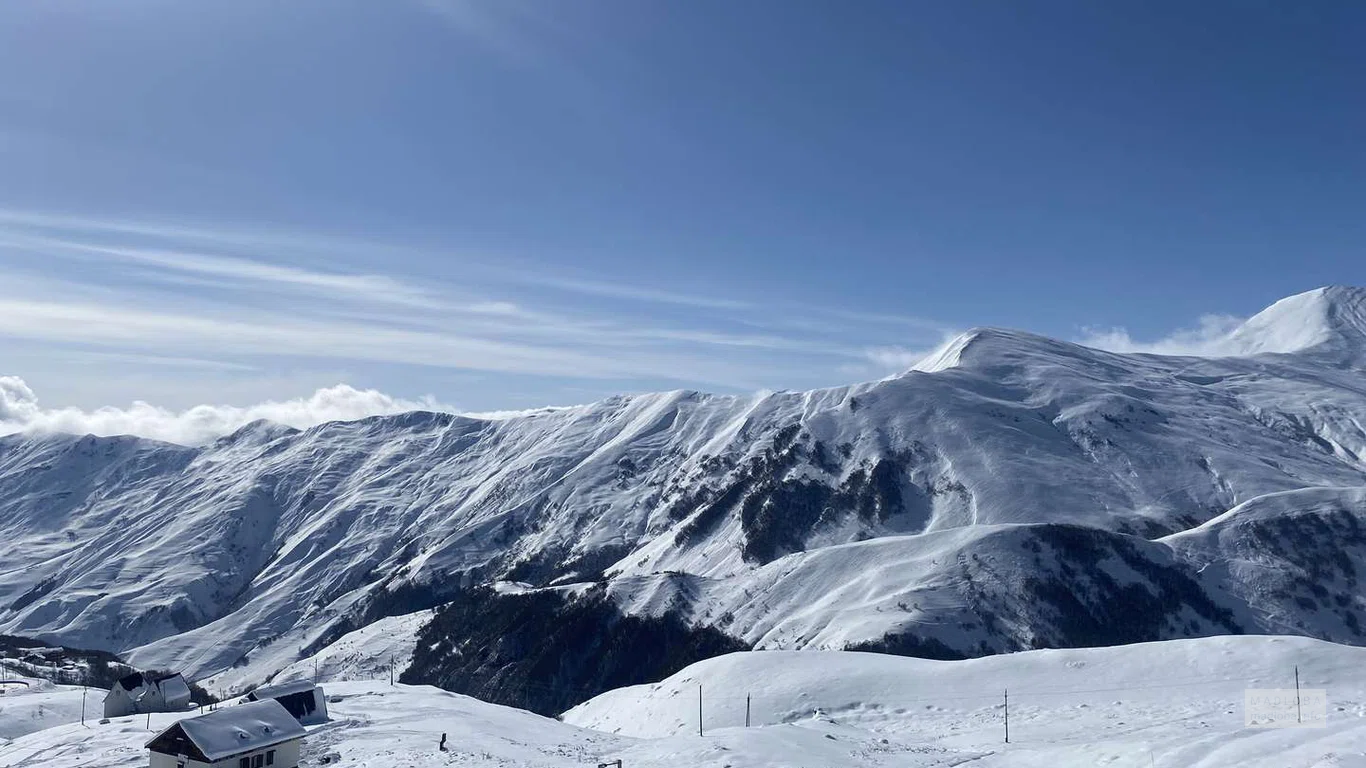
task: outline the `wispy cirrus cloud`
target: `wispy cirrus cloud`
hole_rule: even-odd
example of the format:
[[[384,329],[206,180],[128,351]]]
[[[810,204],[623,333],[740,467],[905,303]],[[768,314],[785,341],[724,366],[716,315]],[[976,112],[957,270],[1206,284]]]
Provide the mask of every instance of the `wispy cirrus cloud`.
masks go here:
[[[332,250],[384,260],[405,247],[352,242],[343,250],[334,238],[265,231],[234,232],[194,226],[150,224],[0,210],[0,239],[45,261],[54,257],[94,259],[108,271],[123,267],[158,271],[162,279],[239,290],[237,297],[261,317],[252,288],[293,295],[289,322],[271,321],[270,328],[241,329],[232,338],[248,339],[281,334],[327,342],[363,331],[378,338],[397,333],[396,351],[417,345],[425,355],[433,348],[465,348],[487,357],[488,370],[506,370],[505,356],[492,354],[496,349],[545,364],[524,366],[561,376],[566,344],[594,347],[619,346],[636,355],[645,341],[655,348],[650,354],[669,364],[669,345],[696,350],[738,347],[863,360],[863,345],[833,340],[844,331],[831,318],[857,324],[866,320],[857,313],[808,307],[786,308],[718,295],[702,295],[612,281],[558,276],[534,269],[502,270],[482,264],[464,264],[460,288],[437,281],[406,279],[380,273],[300,265],[289,260],[301,252],[311,256]],[[202,327],[206,312],[194,305],[195,295],[180,296],[189,316],[154,322],[133,294],[120,306],[30,302],[23,309],[51,322],[48,332],[65,338],[63,317],[101,318],[107,329],[94,331],[94,337],[136,338],[135,328],[160,340]],[[530,308],[526,304],[564,304],[543,292],[612,298],[638,306],[585,312]],[[659,326],[649,321],[651,304],[703,310],[705,325]],[[632,366],[615,354],[574,361],[580,375],[620,376]],[[808,317],[814,312],[828,315],[824,322],[789,324],[788,333],[751,333],[755,323],[782,329],[784,315]],[[36,322],[10,319],[7,330],[34,338],[44,328]],[[939,326],[911,318],[879,316],[872,321],[938,330]],[[433,357],[434,365],[475,365],[474,354]],[[214,251],[208,246],[263,253],[258,259]],[[146,275],[139,271],[127,282],[134,295]],[[363,345],[352,343],[332,354],[344,357]],[[217,328],[238,321],[233,315],[213,320]],[[127,243],[128,238],[150,238],[156,245]],[[357,321],[375,324],[364,329],[348,325]],[[393,305],[393,311],[377,310],[370,305]]]
[[[815,308],[818,313],[831,317],[859,323],[888,326],[932,332],[941,336],[961,330],[945,323],[928,318],[903,314],[857,311],[835,308]]]
[[[167,393],[181,377],[197,391],[269,391],[267,382],[318,380],[329,371],[362,370],[369,378],[435,391],[449,374],[481,388],[478,407],[585,401],[586,394],[684,385],[731,392],[845,383],[848,376],[876,377],[904,369],[915,344],[934,345],[939,325],[894,315],[869,317],[835,308],[788,306],[736,297],[551,272],[527,263],[483,262],[443,251],[423,262],[412,246],[295,232],[117,220],[0,209],[0,347],[46,369],[45,382],[86,382],[63,390],[97,402],[107,377],[83,375],[114,368],[131,384],[154,382]],[[44,428],[127,431],[179,441],[228,428],[248,415],[275,411],[250,405],[164,408],[141,403],[112,410],[55,408],[22,423]],[[317,410],[320,419],[446,399],[417,397],[353,398],[355,409]],[[495,383],[507,377],[545,382],[560,395],[538,396],[536,386],[509,402]],[[443,266],[438,278],[402,269],[423,264]],[[261,403],[316,402],[308,397],[274,396]]]
[[[526,276],[526,281],[555,289],[587,295],[607,297],[647,303],[670,304],[689,307],[730,310],[741,310],[754,308],[751,303],[714,295],[705,296],[610,282],[542,276]]]
[[[55,301],[0,300],[0,335],[38,340],[86,344],[123,344],[173,350],[211,349],[221,354],[334,358],[489,371],[597,378],[643,376],[662,377],[679,375],[674,367],[691,361],[693,375],[709,376],[708,369],[721,370],[700,360],[685,361],[681,356],[649,355],[622,357],[585,350],[526,344],[477,336],[360,324],[310,322],[279,313],[255,314],[251,319],[149,310],[134,307]]]
[[[51,238],[34,238],[10,242],[41,250],[45,253],[67,252],[122,260],[129,263],[200,275],[241,284],[269,284],[368,301],[394,303],[423,308],[434,308],[439,304],[426,292],[385,275],[332,272],[308,269],[241,258],[182,251],[91,244]]]
[[[259,369],[255,366],[193,357],[76,350],[66,352],[65,356],[69,359],[98,365],[109,363],[116,363],[156,369],[161,368],[224,371],[254,371]]]

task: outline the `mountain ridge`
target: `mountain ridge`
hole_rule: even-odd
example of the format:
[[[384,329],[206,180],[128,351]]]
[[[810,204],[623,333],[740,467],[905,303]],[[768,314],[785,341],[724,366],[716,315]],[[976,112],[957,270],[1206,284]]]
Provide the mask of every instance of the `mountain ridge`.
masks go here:
[[[1020,332],[979,330],[933,370],[822,390],[731,396],[677,389],[497,420],[419,411],[297,430],[258,422],[195,449],[131,437],[0,436],[0,533],[13,542],[13,566],[0,570],[0,631],[125,652],[136,664],[179,667],[228,689],[258,682],[374,619],[463,600],[474,616],[526,610],[518,595],[555,594],[525,620],[551,627],[587,595],[601,595],[591,615],[609,637],[620,616],[657,616],[759,648],[864,648],[943,656],[1273,629],[1361,643],[1366,606],[1347,578],[1366,559],[1354,523],[1366,515],[1366,501],[1348,490],[1366,486],[1366,386],[1349,362],[1360,289],[1306,297],[1258,326],[1278,331],[1295,318],[1340,317],[1345,342],[1316,342],[1295,352],[1204,358],[1106,352]],[[464,637],[429,638],[476,660],[479,644],[499,642],[472,629]],[[1281,581],[1249,580],[1244,563],[1261,559],[1292,569]],[[1313,590],[1315,553],[1334,565],[1322,595]],[[489,680],[488,669],[444,669],[446,680]],[[1257,500],[1271,523],[1229,512]],[[1306,488],[1335,489],[1330,510]],[[1291,515],[1301,502],[1315,514]]]

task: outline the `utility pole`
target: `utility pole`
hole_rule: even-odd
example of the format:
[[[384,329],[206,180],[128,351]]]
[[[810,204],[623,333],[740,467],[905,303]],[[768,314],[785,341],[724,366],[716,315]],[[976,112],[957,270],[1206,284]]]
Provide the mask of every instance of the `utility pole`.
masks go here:
[[[745,728],[749,728],[751,724],[751,695],[747,692],[746,701]]]
[[[82,698],[81,725],[85,725],[85,709],[87,688],[83,685]]]
[[[319,680],[319,659],[315,656],[315,672],[314,679],[315,685]]]
[[[1005,734],[1005,743],[1010,743],[1009,730],[1009,721],[1008,698],[1008,689],[1005,689],[1004,694],[1004,712]]]
[[[395,670],[395,658],[393,654],[391,654],[389,669],[389,673],[391,688],[394,684]]]
[[[1298,667],[1296,664],[1295,669],[1295,680],[1297,709],[1297,722],[1302,724],[1302,717],[1299,678],[1298,671]]]
[[[699,736],[703,736],[703,698],[702,685],[699,683],[698,690],[698,704],[699,720],[698,724],[699,728]]]

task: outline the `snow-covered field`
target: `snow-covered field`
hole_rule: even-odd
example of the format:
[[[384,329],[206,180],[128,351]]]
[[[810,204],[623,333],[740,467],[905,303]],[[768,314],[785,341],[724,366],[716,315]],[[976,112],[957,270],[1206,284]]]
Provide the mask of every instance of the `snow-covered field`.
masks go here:
[[[795,748],[812,727],[844,744],[844,759],[806,757],[790,762],[744,761],[733,765],[955,765],[970,759],[980,768],[1057,768],[1061,766],[1165,766],[1173,768],[1366,766],[1366,650],[1292,637],[1222,637],[1096,649],[1034,651],[959,662],[942,662],[859,653],[771,651],[729,655],[695,664],[662,682],[609,692],[566,713],[565,722],[626,735],[702,745],[709,740],[696,737],[698,685],[702,686],[704,727],[713,740],[743,752],[767,739],[780,739]],[[1328,689],[1328,726],[1302,729],[1245,729],[1243,695],[1248,688],[1293,688],[1296,665],[1304,687]],[[660,743],[647,741],[627,753],[644,765],[660,754]],[[898,744],[945,750],[942,755],[897,756]],[[887,755],[862,760],[858,751],[887,737]],[[1004,693],[1010,689],[1010,744],[1004,742]],[[753,725],[762,727],[743,729],[748,694]],[[691,759],[706,749],[698,747],[683,764],[714,764]]]
[[[1110,648],[1028,652],[960,662],[940,662],[861,653],[772,651],[728,655],[694,665],[662,682],[609,692],[566,713],[562,722],[431,688],[366,681],[327,683],[333,721],[311,730],[304,749],[307,766],[335,754],[347,768],[424,768],[428,766],[519,766],[569,768],[620,759],[631,768],[903,767],[914,768],[1091,768],[1095,766],[1179,768],[1366,768],[1366,650],[1292,637],[1223,637]],[[107,724],[63,724],[0,743],[0,768],[125,768],[145,761],[146,719],[134,716]],[[1304,687],[1328,689],[1328,723],[1322,728],[1248,730],[1242,722],[1245,689],[1291,687],[1296,665]],[[1005,744],[1002,693],[1010,688],[1011,743]],[[697,735],[697,686],[704,695],[704,736]],[[177,715],[153,715],[153,730],[167,726]],[[442,733],[448,734],[449,752],[436,750]],[[743,727],[748,694],[753,727]]]
[[[78,686],[57,685],[45,680],[10,675],[0,670],[0,680],[15,681],[0,684],[0,751],[8,739],[65,724],[80,721],[81,716],[83,689]],[[89,689],[85,702],[87,718],[97,719],[101,716],[103,699],[106,692],[100,689]]]
[[[493,705],[426,686],[389,686],[387,682],[367,681],[328,684],[330,723],[311,729],[304,748],[307,764],[316,766],[323,755],[340,754],[340,766],[374,768],[408,768],[432,765],[521,766],[577,766],[596,763],[599,757],[618,751],[630,740],[564,724],[523,711]],[[0,748],[0,766],[7,768],[109,768],[145,764],[147,752],[142,747],[151,736],[183,716],[174,714],[157,714],[151,716],[151,733],[145,716],[118,718],[109,723],[66,724],[24,736]],[[442,733],[447,733],[451,750],[443,755],[436,749]]]

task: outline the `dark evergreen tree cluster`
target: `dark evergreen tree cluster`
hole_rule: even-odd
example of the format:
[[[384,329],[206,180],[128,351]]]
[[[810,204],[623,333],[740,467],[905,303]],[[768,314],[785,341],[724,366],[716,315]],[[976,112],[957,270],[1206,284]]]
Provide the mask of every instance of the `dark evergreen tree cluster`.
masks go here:
[[[600,584],[577,596],[549,591],[510,595],[485,588],[469,590],[437,610],[434,620],[420,631],[412,664],[399,678],[404,683],[427,684],[552,716],[609,689],[659,680],[697,661],[749,647],[713,628],[692,628],[674,615],[659,618],[622,615]]]

